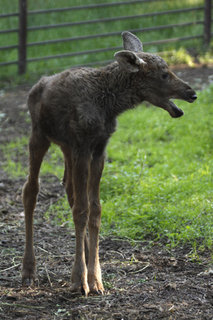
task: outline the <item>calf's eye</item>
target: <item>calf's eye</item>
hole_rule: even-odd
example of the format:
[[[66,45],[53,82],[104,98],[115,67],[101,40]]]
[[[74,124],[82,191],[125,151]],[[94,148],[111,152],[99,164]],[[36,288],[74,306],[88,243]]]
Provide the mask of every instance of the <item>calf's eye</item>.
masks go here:
[[[164,79],[164,80],[168,78],[169,74],[170,73],[163,73],[162,75],[162,79]]]

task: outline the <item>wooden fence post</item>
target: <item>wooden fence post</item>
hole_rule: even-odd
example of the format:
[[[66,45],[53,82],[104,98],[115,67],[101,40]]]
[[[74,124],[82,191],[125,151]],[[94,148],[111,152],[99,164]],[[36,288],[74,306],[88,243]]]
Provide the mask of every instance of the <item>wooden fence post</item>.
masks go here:
[[[204,44],[207,48],[209,46],[211,39],[211,10],[212,0],[205,0],[204,18]]]
[[[24,74],[26,71],[26,67],[27,47],[27,0],[19,0],[19,39],[18,58],[18,73],[20,74]]]

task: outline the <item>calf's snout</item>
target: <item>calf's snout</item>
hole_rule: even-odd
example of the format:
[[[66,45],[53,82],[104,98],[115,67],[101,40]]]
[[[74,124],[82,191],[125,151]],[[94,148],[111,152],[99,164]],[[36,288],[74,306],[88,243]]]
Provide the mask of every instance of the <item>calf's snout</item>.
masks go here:
[[[187,84],[183,90],[182,88],[182,97],[179,98],[182,99],[190,103],[194,102],[197,98],[197,95],[195,91],[188,85]]]
[[[195,91],[192,89],[191,89],[186,92],[187,98],[186,100],[191,103],[195,101],[197,99],[197,95]]]

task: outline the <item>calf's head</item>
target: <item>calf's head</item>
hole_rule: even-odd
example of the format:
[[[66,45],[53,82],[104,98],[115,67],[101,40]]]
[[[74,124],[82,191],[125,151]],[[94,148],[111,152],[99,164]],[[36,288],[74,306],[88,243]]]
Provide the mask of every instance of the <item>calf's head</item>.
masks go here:
[[[197,97],[195,91],[186,83],[176,76],[173,72],[169,70],[168,66],[162,58],[156,55],[148,53],[144,53],[142,43],[136,36],[129,32],[126,31],[122,33],[124,50],[115,53],[115,58],[119,64],[120,68],[125,72],[132,74],[133,81],[135,89],[135,93],[141,101],[145,100],[158,107],[160,107],[168,111],[171,116],[175,118],[179,117],[183,115],[183,111],[176,106],[170,99],[180,99],[192,103]]]

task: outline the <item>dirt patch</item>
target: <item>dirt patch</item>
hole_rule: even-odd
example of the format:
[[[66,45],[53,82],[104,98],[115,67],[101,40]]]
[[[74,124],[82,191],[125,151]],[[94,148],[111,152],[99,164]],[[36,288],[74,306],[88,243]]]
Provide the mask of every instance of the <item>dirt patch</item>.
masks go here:
[[[172,67],[173,71],[182,79],[192,85],[193,89],[198,90],[202,90],[206,88],[210,83],[213,83],[213,66],[209,66],[205,65],[199,66],[192,68],[185,67],[184,65],[181,65],[177,67]]]
[[[130,243],[124,239],[102,238],[100,242],[100,254],[104,283],[106,290],[105,296],[90,296],[86,298],[74,295],[69,291],[70,285],[71,270],[74,254],[74,231],[62,226],[55,226],[51,222],[47,224],[43,216],[47,208],[65,193],[57,177],[48,175],[42,178],[42,184],[35,215],[35,241],[38,281],[37,286],[30,288],[22,288],[20,275],[24,241],[24,221],[23,208],[21,200],[21,190],[25,179],[10,179],[0,166],[0,319],[90,319],[99,320],[113,319],[117,320],[166,319],[185,319],[208,320],[213,319],[213,272],[210,257],[210,252],[204,252],[199,255],[199,260],[193,255],[190,247],[178,248],[171,251],[157,243],[150,248],[148,242],[138,242]],[[26,107],[27,87],[21,87],[1,93],[0,106],[0,145],[7,143],[20,136],[30,134],[30,125]],[[180,67],[176,70],[177,74],[198,89],[202,89],[213,80],[213,68],[201,67],[193,69]],[[0,149],[0,165],[3,160],[2,153]]]

